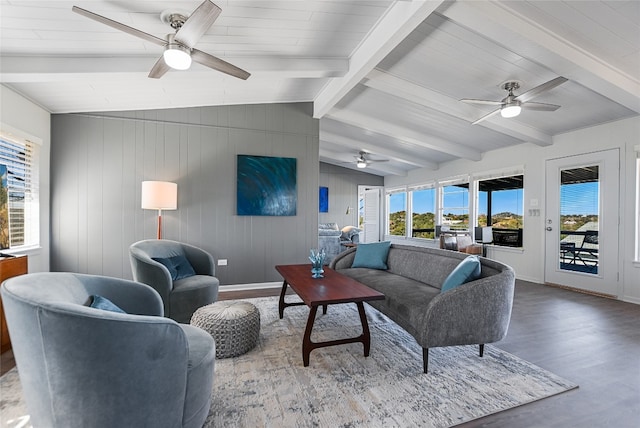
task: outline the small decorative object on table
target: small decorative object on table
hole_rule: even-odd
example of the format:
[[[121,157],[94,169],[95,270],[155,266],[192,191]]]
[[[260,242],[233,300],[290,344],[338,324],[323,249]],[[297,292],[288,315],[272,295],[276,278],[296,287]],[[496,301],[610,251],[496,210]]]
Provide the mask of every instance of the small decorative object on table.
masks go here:
[[[312,267],[311,271],[313,278],[319,278],[323,277],[324,269],[323,271],[323,266],[326,256],[324,249],[320,250],[311,249],[309,259],[311,261]]]

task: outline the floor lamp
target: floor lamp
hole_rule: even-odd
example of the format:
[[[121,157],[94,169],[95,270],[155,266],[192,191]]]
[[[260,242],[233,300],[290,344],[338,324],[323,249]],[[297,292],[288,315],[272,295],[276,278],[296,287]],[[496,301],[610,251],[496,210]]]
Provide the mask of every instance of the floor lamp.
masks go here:
[[[157,235],[157,239],[162,239],[162,210],[177,210],[177,183],[158,181],[142,181],[142,209],[153,209],[158,210]]]

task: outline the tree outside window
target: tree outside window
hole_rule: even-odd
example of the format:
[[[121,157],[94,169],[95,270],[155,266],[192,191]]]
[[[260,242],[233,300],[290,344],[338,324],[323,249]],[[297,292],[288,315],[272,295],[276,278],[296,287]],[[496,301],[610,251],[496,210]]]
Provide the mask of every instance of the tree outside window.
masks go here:
[[[389,209],[388,226],[389,234],[396,236],[406,236],[406,210],[407,192],[396,192],[388,195],[388,205]]]
[[[478,181],[478,208],[477,225],[481,227],[489,226],[493,227],[493,241],[494,245],[522,247],[523,215],[523,174],[505,177]]]
[[[442,226],[447,226],[452,230],[469,230],[469,194],[468,183],[461,183],[459,184],[442,186]]]
[[[432,188],[428,189],[413,190],[410,194],[412,199],[412,237],[433,239],[435,235],[435,213],[436,189]]]

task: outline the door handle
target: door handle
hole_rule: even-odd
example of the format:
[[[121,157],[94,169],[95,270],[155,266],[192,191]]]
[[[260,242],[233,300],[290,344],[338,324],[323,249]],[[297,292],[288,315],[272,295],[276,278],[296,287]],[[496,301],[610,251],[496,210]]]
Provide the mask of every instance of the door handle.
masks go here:
[[[549,227],[546,227],[547,232],[548,231],[552,231],[553,230],[552,227],[548,226]]]

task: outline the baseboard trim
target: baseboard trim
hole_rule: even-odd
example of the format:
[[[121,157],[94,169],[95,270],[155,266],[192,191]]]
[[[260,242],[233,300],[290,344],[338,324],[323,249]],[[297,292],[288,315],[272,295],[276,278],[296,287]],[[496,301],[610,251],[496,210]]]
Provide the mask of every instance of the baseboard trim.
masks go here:
[[[617,296],[609,294],[591,291],[578,288],[574,287],[568,286],[547,282],[543,284],[551,287],[563,289],[567,290],[581,293],[610,299],[619,300]]]
[[[265,289],[282,288],[282,282],[268,282],[266,283],[254,283],[244,284],[226,285],[222,285],[218,288],[220,292],[233,291],[262,290]]]

